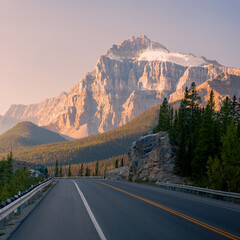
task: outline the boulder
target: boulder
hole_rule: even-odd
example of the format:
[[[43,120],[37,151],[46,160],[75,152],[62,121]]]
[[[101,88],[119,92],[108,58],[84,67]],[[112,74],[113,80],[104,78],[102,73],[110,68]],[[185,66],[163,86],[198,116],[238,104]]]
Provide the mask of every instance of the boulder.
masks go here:
[[[127,167],[122,167],[118,168],[115,169],[111,170],[110,170],[105,173],[106,179],[111,180],[125,180],[127,175]]]

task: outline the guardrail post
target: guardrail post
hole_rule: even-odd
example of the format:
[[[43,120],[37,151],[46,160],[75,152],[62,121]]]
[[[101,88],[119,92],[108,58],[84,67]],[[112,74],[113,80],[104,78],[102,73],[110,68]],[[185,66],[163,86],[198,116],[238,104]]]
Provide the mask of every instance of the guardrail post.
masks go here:
[[[0,226],[4,227],[6,224],[6,218],[2,219],[0,222]]]
[[[9,214],[9,218],[13,218],[14,216],[14,212],[12,212]]]
[[[22,209],[22,206],[20,206],[16,209],[16,213],[20,213]]]

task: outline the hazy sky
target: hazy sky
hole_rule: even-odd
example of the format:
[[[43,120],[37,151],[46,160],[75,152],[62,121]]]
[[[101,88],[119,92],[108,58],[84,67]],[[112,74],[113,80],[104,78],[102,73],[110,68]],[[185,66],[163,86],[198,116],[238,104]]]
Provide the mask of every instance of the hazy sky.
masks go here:
[[[0,114],[4,114],[11,104],[18,103],[24,104],[40,102],[46,98],[56,96],[63,91],[67,91],[74,86],[85,73],[91,71],[95,65],[99,56],[104,54],[111,46],[131,37],[144,34],[148,36],[151,40],[160,42],[169,49],[186,53],[193,53],[198,56],[204,56],[210,59],[215,59],[223,65],[240,68],[240,0],[121,0],[38,0],[0,0]]]

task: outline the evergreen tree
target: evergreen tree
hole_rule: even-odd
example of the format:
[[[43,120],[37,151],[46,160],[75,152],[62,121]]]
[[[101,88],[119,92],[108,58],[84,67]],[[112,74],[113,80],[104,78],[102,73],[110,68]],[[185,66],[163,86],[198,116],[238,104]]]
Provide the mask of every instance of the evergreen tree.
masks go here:
[[[68,170],[67,176],[70,177],[72,176],[71,171],[71,165],[69,165]]]
[[[119,160],[117,158],[115,161],[115,168],[116,168],[120,167],[118,166],[119,164]]]
[[[171,144],[177,145],[178,141],[177,143],[177,136],[178,134],[177,129],[178,123],[177,125],[178,121],[178,112],[179,111],[175,110],[175,116],[173,117],[173,121],[172,126],[170,130],[170,140]],[[172,111],[173,113],[173,109],[172,107]]]
[[[105,163],[104,172],[104,178],[106,175],[107,168]]]
[[[59,177],[63,177],[62,166],[60,166],[59,173]]]
[[[201,101],[201,99],[198,94],[196,90],[196,86],[194,82],[191,85],[189,92],[186,97],[187,113],[187,148],[186,155],[187,153],[186,160],[186,164],[187,170],[186,175],[191,175],[191,163],[193,159],[194,155],[194,150],[197,144],[199,135],[199,129],[201,121],[201,113],[200,109],[199,104]]]
[[[207,165],[207,172],[209,184],[210,184],[209,187],[215,189],[220,190],[224,190],[225,188],[225,178],[223,170],[223,167],[220,159],[216,156],[215,158],[209,157],[209,159]]]
[[[180,174],[181,176],[185,175],[185,166],[184,162],[186,158],[186,134],[186,123],[185,119],[186,111],[186,106],[184,101],[182,99],[181,103],[176,119],[176,124],[175,122],[176,128],[177,137],[176,142],[178,146],[177,153],[177,158],[176,160],[174,170],[175,168],[175,173]]]
[[[185,176],[189,175],[190,163],[188,163],[187,155],[188,141],[188,130],[189,126],[188,125],[189,113],[187,108],[187,104],[186,97],[187,99],[189,92],[187,87],[185,90],[185,96],[183,100],[181,102],[180,107],[177,114],[176,115],[175,127],[176,131],[176,142],[178,146],[177,153],[177,158],[175,164],[175,168],[174,168],[176,173],[182,175],[180,176]]]
[[[194,156],[191,164],[193,177],[198,180],[198,181],[207,177],[207,170],[206,172],[207,161],[210,156],[213,158],[217,151],[217,144],[216,146],[217,141],[215,137],[216,135],[215,131],[217,130],[215,127],[215,115],[214,108],[215,104],[214,100],[214,96],[213,89],[210,93],[209,101],[203,114],[199,132],[199,139],[196,147],[194,150]]]
[[[78,171],[78,176],[83,176],[83,165],[82,163]]]
[[[237,133],[237,129],[233,121],[232,121],[228,127],[226,133],[223,138],[223,143],[221,156],[222,158],[222,163],[224,174],[226,179],[227,189],[229,191],[240,191],[240,150],[239,152],[240,146],[240,140],[238,137]]]
[[[234,123],[234,121],[232,121],[227,128],[226,132],[222,139],[222,145],[221,158],[215,157],[215,159],[210,158],[208,162],[208,174],[210,186],[217,189],[221,190],[225,190],[229,191],[238,192],[240,191],[240,151],[239,153],[240,145],[240,140],[237,134],[237,128]]]
[[[190,90],[186,86],[184,98],[181,102],[179,110],[175,117],[173,128],[176,132],[176,136],[171,138],[176,142],[178,146],[177,155],[177,159],[175,165],[175,172],[183,176],[191,176],[191,163],[194,156],[194,150],[197,144],[199,135],[199,127],[201,120],[201,116],[202,112],[200,106],[199,108],[200,98],[197,92],[195,83],[192,83]]]
[[[95,176],[98,176],[99,174],[99,164],[97,160],[95,168]]]
[[[154,128],[154,132],[164,131],[168,131],[170,130],[171,120],[171,112],[170,108],[168,104],[168,101],[165,97],[163,101],[163,102],[160,107],[158,123],[155,129]]]
[[[86,170],[85,176],[90,176],[90,170],[87,165]]]
[[[121,165],[119,166],[123,167],[124,165],[124,161],[122,157],[121,161]]]
[[[11,151],[10,154],[7,155],[7,160],[4,165],[5,165],[4,168],[4,176],[3,181],[4,183],[9,182],[13,174],[13,156]]]
[[[231,98],[230,103],[231,113],[230,111],[231,119],[235,122],[233,123],[237,125],[240,115],[239,117],[238,104],[237,99],[235,95],[234,95],[232,99]]]
[[[232,108],[230,99],[227,96],[223,102],[223,105],[220,110],[219,116],[219,120],[221,128],[221,135],[224,135],[226,132],[227,128],[230,124],[232,118],[231,117],[232,113],[231,115]]]
[[[56,160],[55,169],[55,177],[58,177],[59,175],[58,161],[59,160]]]
[[[80,176],[83,176],[83,164],[81,164],[81,169]]]

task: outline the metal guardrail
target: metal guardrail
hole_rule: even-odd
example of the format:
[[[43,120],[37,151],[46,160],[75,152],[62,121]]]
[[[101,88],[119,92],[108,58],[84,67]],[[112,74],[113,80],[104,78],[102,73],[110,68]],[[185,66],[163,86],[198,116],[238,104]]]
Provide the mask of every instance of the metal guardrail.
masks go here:
[[[206,188],[202,188],[193,186],[186,185],[174,184],[160,182],[156,182],[157,186],[163,188],[177,191],[190,193],[195,195],[207,197],[215,199],[217,199],[234,202],[235,203],[240,203],[240,194],[232,192],[228,192],[210,189]]]
[[[35,195],[43,191],[43,189],[53,181],[53,179],[48,179],[43,182],[39,184],[38,184],[31,190],[22,196],[21,196],[15,200],[4,207],[0,209],[0,225],[4,226],[6,223],[6,219],[13,217],[15,212],[16,213],[21,212],[22,209],[26,206],[28,202],[32,201]]]

